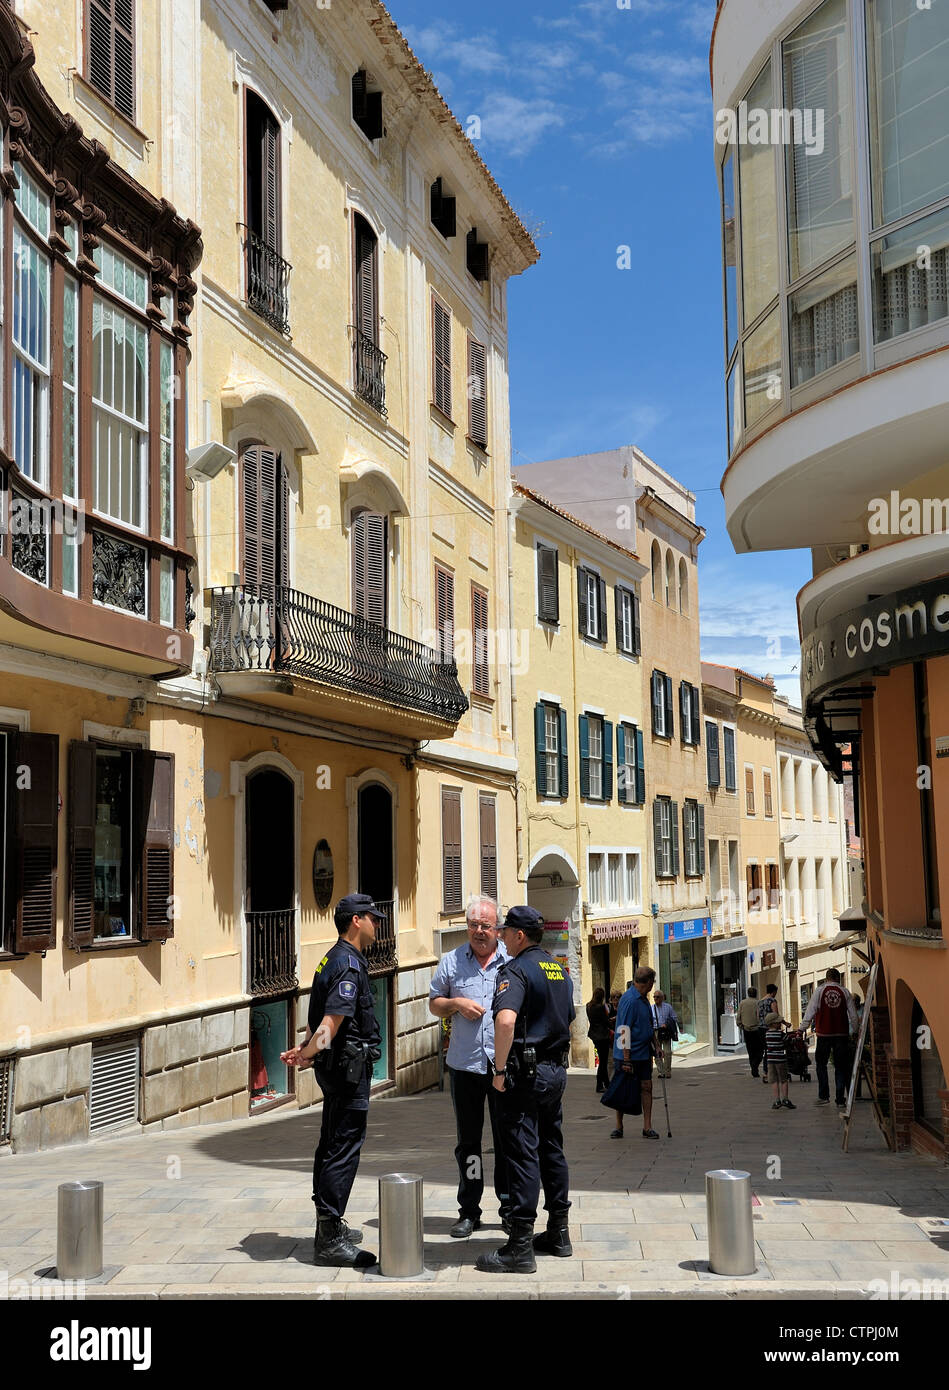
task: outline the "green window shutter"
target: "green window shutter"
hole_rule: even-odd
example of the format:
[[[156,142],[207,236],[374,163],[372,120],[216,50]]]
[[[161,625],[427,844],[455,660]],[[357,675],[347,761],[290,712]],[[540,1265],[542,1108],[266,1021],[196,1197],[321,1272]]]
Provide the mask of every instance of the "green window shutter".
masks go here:
[[[709,788],[716,788],[720,786],[720,761],[718,735],[718,728],[717,723],[706,721],[707,778]]]
[[[699,691],[695,686],[691,686],[691,734],[693,746],[700,747],[701,739],[701,716],[699,706]]]
[[[641,632],[640,609],[640,600],[638,595],[633,595],[633,654],[639,657],[641,654]]]
[[[556,549],[540,544],[537,548],[538,582],[538,617],[540,621],[559,622],[558,553]]]
[[[578,630],[581,636],[585,636],[587,632],[588,611],[587,600],[587,571],[581,567],[577,572],[578,594]]]
[[[691,734],[691,718],[687,704],[687,693],[690,689],[687,682],[682,681],[679,688],[680,722],[680,734],[683,742],[689,742]]]
[[[625,770],[626,758],[626,745],[625,726],[620,722],[616,729],[616,758],[618,771],[617,776],[618,798],[619,802],[624,804],[633,801],[627,783]]]
[[[662,683],[662,678],[659,673],[654,671],[651,680],[651,695],[652,731],[654,736],[658,734],[658,714],[664,703],[664,693]]]
[[[603,799],[608,802],[612,799],[613,789],[613,723],[603,720],[602,784],[603,788]]]
[[[655,874],[656,878],[663,876],[663,853],[661,801],[657,798],[653,804],[653,833]]]
[[[567,717],[566,712],[562,707],[559,711],[559,752],[560,796],[565,799],[568,794],[568,750]]]
[[[545,708],[542,703],[536,703],[534,713],[535,743],[535,771],[536,787],[538,796],[546,795],[547,791],[546,764],[546,743]]]
[[[636,801],[640,806],[645,804],[644,746],[642,731],[637,727],[635,732],[636,742]]]
[[[590,788],[589,765],[590,761],[589,754],[589,724],[587,716],[579,716],[580,785],[580,797],[588,797]]]
[[[698,855],[698,872],[703,876],[706,871],[705,813],[704,804],[699,803],[696,810],[698,826],[697,831]]]
[[[605,580],[600,576],[598,583],[599,602],[598,607],[598,637],[601,642],[606,643],[608,636],[607,601],[607,588]]]
[[[678,814],[678,804],[673,802],[670,805],[670,819],[672,839],[672,876],[678,877],[680,869],[680,860]]]
[[[666,734],[670,739],[674,737],[673,700],[673,683],[671,677],[664,677],[665,685],[664,694],[666,721]]]

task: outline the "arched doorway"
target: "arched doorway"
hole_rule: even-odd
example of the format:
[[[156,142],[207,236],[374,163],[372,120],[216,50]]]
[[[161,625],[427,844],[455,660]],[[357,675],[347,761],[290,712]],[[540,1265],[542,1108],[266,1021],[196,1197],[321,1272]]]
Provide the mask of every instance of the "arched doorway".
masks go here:
[[[247,935],[248,987],[254,998],[250,1021],[250,1086],[252,1114],[289,1098],[289,1076],[279,1054],[289,1046],[293,994],[296,989],[295,912],[295,785],[280,769],[264,766],[248,775],[245,788],[245,879],[244,898]]]
[[[528,870],[526,902],[542,914],[547,924],[544,945],[551,955],[563,960],[573,983],[575,1008],[581,1014],[583,994],[579,901],[580,886],[575,867],[565,854],[553,846],[534,858]],[[585,1055],[589,1049],[585,1035],[586,1029],[578,1027],[577,1034],[582,1041],[582,1054],[572,1059],[581,1065],[587,1065]]]
[[[941,1092],[946,1089],[946,1080],[935,1037],[918,1000],[914,999],[911,1020],[910,1050],[914,1119],[942,1141],[943,1137]]]

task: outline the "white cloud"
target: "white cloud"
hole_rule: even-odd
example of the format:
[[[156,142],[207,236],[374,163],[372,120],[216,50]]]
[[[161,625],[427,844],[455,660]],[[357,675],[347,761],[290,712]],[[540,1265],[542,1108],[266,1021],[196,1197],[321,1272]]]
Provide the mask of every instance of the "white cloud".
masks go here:
[[[464,71],[484,75],[502,72],[508,65],[508,58],[489,34],[469,35],[459,35],[454,26],[442,23],[428,26],[422,29],[408,28],[404,31],[406,39],[419,57],[427,61],[437,60],[442,63],[457,63]]]
[[[489,92],[475,113],[481,118],[483,140],[486,145],[498,147],[510,155],[521,156],[529,153],[543,136],[564,126],[567,120],[565,108],[547,99],[524,100],[504,92]]]

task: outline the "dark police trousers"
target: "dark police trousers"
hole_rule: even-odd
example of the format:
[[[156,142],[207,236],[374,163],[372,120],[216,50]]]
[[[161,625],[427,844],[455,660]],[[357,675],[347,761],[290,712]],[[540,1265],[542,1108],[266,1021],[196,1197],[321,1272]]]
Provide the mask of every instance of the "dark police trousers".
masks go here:
[[[544,1191],[546,1209],[550,1217],[565,1216],[570,1206],[568,1169],[563,1150],[562,1129],[562,1099],[566,1084],[566,1069],[562,1065],[545,1061],[537,1063],[536,1076],[532,1082],[521,1083],[498,1094],[498,1120],[507,1168],[511,1220],[534,1222],[541,1185]]]
[[[482,1215],[480,1203],[484,1188],[484,1169],[481,1150],[485,1102],[487,1098],[494,1148],[494,1187],[502,1213],[506,1215],[509,1203],[506,1167],[497,1119],[498,1094],[493,1087],[493,1073],[477,1073],[449,1068],[451,1095],[456,1117],[457,1144],[454,1151],[459,1170],[458,1203],[461,1216],[474,1220]]]
[[[358,1167],[360,1152],[366,1136],[371,1075],[371,1067],[367,1065],[362,1080],[354,1085],[345,1083],[338,1068],[320,1067],[316,1072],[316,1079],[323,1092],[322,1126],[313,1166],[313,1198],[319,1216],[341,1220],[344,1216]]]

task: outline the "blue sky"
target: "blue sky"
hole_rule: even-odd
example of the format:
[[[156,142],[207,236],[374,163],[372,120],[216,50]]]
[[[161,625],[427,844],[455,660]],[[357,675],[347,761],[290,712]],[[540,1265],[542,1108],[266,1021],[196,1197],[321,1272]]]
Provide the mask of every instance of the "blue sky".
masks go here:
[[[697,518],[709,532],[699,554],[703,656],[777,677],[780,690],[799,703],[795,593],[809,577],[809,555],[791,552],[737,557],[727,536],[719,487],[725,454],[720,240],[707,50],[715,0],[629,0],[628,10],[611,0],[482,0],[477,9],[430,0],[391,0],[390,11],[458,118],[481,117],[480,152],[528,228],[535,231],[541,262],[509,285],[511,402],[514,464],[635,444],[697,494]],[[617,247],[631,247],[632,270],[617,269]]]

